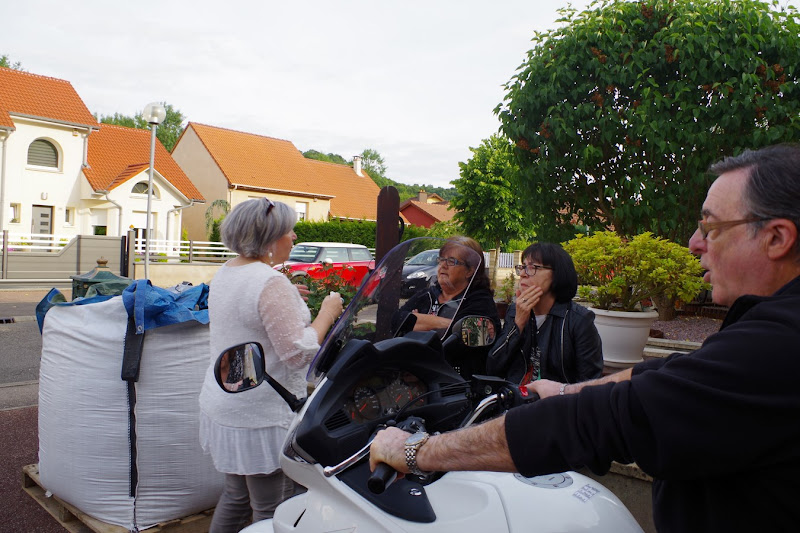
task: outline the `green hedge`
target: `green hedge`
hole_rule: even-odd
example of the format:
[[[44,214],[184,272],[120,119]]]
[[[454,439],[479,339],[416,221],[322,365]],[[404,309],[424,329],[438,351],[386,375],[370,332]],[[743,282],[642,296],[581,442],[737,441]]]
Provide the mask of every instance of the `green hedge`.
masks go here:
[[[296,224],[294,230],[297,235],[297,242],[341,242],[359,244],[375,249],[376,227],[376,222],[364,221],[341,221],[335,220],[328,222],[321,222],[301,221]],[[406,226],[402,240],[423,236],[427,235],[427,229],[416,226]]]

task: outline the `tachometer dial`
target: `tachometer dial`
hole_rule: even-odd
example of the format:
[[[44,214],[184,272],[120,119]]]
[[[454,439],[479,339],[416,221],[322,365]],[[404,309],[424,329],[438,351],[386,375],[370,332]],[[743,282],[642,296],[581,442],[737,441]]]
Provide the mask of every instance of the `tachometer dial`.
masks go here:
[[[381,403],[375,392],[372,388],[362,386],[355,389],[353,395],[353,400],[355,407],[355,411],[362,417],[368,420],[372,420],[381,415]]]

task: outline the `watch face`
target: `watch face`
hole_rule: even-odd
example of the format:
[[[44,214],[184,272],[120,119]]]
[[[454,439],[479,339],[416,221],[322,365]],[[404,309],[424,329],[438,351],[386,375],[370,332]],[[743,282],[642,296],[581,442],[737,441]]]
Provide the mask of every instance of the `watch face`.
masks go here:
[[[408,437],[405,443],[406,445],[410,445],[412,446],[424,441],[428,435],[425,433],[419,432],[421,433],[415,433]]]

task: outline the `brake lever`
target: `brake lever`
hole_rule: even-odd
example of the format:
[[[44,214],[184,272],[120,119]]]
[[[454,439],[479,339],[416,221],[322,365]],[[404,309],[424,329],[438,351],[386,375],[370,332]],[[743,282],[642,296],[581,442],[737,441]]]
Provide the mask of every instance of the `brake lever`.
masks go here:
[[[353,466],[368,455],[372,441],[374,440],[374,436],[369,439],[368,444],[366,444],[354,454],[348,458],[336,465],[323,468],[323,473],[325,477],[332,477]]]
[[[366,444],[351,456],[336,465],[323,468],[323,473],[325,477],[332,477],[353,466],[359,462],[369,454],[371,444],[379,431],[395,424],[394,420],[390,420],[385,424],[380,424],[375,431]]]

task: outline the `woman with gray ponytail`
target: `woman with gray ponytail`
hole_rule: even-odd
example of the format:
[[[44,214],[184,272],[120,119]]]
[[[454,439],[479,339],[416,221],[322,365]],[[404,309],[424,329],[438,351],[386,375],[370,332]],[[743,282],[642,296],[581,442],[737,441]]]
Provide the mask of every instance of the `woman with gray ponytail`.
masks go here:
[[[224,264],[211,281],[209,296],[210,333],[210,365],[200,395],[200,440],[204,450],[211,455],[217,470],[225,474],[224,489],[214,513],[209,533],[239,532],[250,520],[257,521],[272,517],[277,504],[303,489],[282,473],[278,458],[293,412],[271,387],[260,387],[238,394],[228,394],[217,385],[212,368],[217,356],[229,347],[248,342],[258,342],[263,346],[266,365],[269,374],[298,397],[306,396],[306,369],[329,329],[342,312],[342,297],[332,292],[322,303],[319,314],[312,323],[309,310],[297,288],[280,272],[272,267],[287,260],[296,238],[293,228],[296,221],[296,212],[286,204],[262,198],[248,200],[236,206],[222,223],[221,233],[224,244],[239,255]]]

